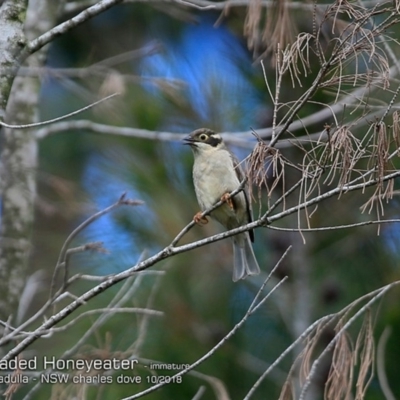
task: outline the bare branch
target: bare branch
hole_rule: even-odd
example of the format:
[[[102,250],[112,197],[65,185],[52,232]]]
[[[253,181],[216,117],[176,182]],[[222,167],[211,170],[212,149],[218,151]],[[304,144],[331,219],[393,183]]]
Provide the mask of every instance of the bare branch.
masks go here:
[[[337,230],[348,229],[365,226],[372,225],[389,224],[396,223],[400,223],[400,219],[392,219],[384,220],[378,219],[380,220],[373,220],[354,223],[342,225],[330,226],[323,227],[307,228],[301,228],[301,232],[311,232],[326,231]],[[299,232],[299,227],[294,228],[276,227],[278,226],[267,225],[268,229],[287,232]]]
[[[250,0],[234,0],[220,1],[216,2],[207,0],[189,0],[184,2],[185,6],[200,10],[207,10],[211,9],[218,10],[224,10],[225,8],[244,7],[248,6]],[[83,7],[87,7],[94,4],[96,0],[83,0],[81,1],[75,1],[67,2],[64,8],[67,13],[75,12],[82,9]],[[291,1],[287,3],[287,7],[293,10],[303,10],[310,11],[314,8],[313,4],[300,1]],[[262,7],[271,8],[277,6],[273,0],[259,0]],[[159,0],[124,0],[124,3],[136,3],[140,2],[149,3],[159,3]],[[175,4],[173,3],[183,4],[182,0],[163,0],[167,4]],[[365,1],[365,5],[368,7],[374,6],[377,2],[374,0]],[[326,8],[326,5],[322,4],[314,5],[322,13]]]
[[[52,124],[59,121],[66,119],[72,116],[76,115],[96,106],[97,105],[118,95],[118,92],[110,95],[84,107],[72,112],[56,118],[49,120],[36,123],[20,125],[10,125],[0,121],[0,126],[2,126],[13,129],[25,129],[32,128]]]
[[[23,56],[27,56],[37,51],[45,45],[51,42],[57,37],[66,33],[70,30],[87,21],[97,15],[118,4],[123,2],[123,0],[100,0],[99,2],[91,6],[77,15],[55,27],[44,34],[33,40],[29,43],[27,45]]]
[[[66,132],[73,130],[86,130],[102,134],[140,138],[149,140],[166,141],[172,141],[174,142],[181,141],[183,136],[182,133],[177,133],[161,131],[154,131],[143,129],[128,127],[121,127],[97,123],[89,120],[73,120],[69,121],[58,122],[37,130],[34,134],[39,140],[51,135],[59,133]],[[231,145],[244,148],[253,149],[255,143],[251,140],[254,136],[252,131],[246,132],[231,132],[222,134],[225,142]],[[283,140],[277,143],[276,147],[293,147],[292,141],[299,143],[305,142],[308,143],[312,140],[320,138],[321,133],[304,137],[299,137],[289,140]],[[262,132],[265,130],[260,130],[257,132]]]

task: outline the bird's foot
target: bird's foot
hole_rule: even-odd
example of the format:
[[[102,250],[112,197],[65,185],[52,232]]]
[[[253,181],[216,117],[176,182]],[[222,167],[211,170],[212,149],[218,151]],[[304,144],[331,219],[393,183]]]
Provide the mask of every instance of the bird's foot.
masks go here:
[[[202,216],[202,212],[199,211],[199,212],[194,215],[193,220],[196,224],[200,225],[204,225],[208,223],[208,219],[207,218]]]
[[[234,204],[232,199],[230,193],[226,193],[221,197],[221,201],[226,202],[229,207],[233,210],[234,210]]]

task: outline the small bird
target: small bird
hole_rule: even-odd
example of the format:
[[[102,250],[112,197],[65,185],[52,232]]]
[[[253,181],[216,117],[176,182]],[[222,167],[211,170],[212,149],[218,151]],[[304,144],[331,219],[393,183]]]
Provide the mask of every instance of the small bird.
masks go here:
[[[221,200],[226,202],[210,213],[212,217],[229,230],[242,226],[252,221],[251,208],[247,192],[243,190],[231,198],[230,193],[239,187],[245,177],[236,158],[226,147],[221,136],[210,129],[202,128],[194,131],[184,139],[186,145],[190,145],[194,153],[193,180],[196,194],[201,210],[205,211]],[[232,236],[234,261],[233,274],[233,281],[235,282],[248,276],[258,274],[260,270],[252,248],[250,240],[254,242],[254,232],[252,230]],[[196,223],[204,224],[209,221],[201,215],[199,211],[193,218]]]

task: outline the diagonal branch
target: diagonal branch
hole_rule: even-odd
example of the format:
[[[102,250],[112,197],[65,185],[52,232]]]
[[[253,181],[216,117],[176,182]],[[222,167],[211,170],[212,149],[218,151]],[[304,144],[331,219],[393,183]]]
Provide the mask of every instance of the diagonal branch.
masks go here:
[[[24,58],[40,49],[45,45],[49,43],[57,37],[66,33],[72,29],[105,11],[113,6],[123,2],[123,0],[100,0],[98,3],[88,8],[72,18],[51,29],[37,38],[28,43],[25,50],[22,55],[22,58]]]
[[[253,222],[232,230],[225,232],[191,243],[177,247],[168,246],[154,255],[132,267],[122,272],[108,278],[79,297],[60,311],[51,317],[35,330],[27,337],[5,355],[3,360],[8,360],[13,358],[35,341],[49,329],[68,316],[90,299],[105,291],[105,290],[139,272],[149,268],[159,262],[174,255],[182,253],[232,236],[258,227],[267,225],[284,217],[307,207],[318,203],[335,195],[346,192],[365,189],[366,187],[374,185],[381,181],[389,180],[394,178],[400,176],[400,171],[396,171],[380,179],[370,179],[369,181],[351,185],[349,184],[331,190],[270,217],[265,216]],[[180,235],[177,236],[179,241]],[[210,213],[210,210],[205,211]]]

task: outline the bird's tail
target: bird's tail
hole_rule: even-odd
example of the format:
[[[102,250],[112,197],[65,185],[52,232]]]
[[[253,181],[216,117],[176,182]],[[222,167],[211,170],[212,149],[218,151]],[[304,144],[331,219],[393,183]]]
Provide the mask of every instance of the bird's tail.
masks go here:
[[[260,273],[260,269],[254,254],[253,250],[248,233],[243,233],[245,234],[240,234],[233,237],[233,256],[234,260],[233,275],[233,281],[235,282],[241,279],[245,278],[249,275],[256,275]]]

